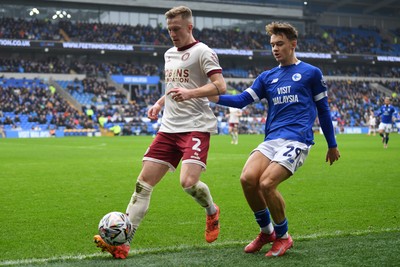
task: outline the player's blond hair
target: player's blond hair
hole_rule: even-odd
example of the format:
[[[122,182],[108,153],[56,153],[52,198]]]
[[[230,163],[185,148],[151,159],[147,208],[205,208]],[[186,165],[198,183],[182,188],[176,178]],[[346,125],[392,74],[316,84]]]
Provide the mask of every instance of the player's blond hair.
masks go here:
[[[274,35],[285,35],[290,41],[297,40],[298,36],[298,32],[295,27],[288,23],[284,22],[273,22],[265,26],[266,31],[269,36]]]
[[[187,20],[190,22],[192,22],[192,13],[191,9],[185,6],[177,6],[179,7],[174,7],[165,13],[165,17],[168,19],[170,19],[175,18],[175,17],[180,15],[182,18],[182,19]]]

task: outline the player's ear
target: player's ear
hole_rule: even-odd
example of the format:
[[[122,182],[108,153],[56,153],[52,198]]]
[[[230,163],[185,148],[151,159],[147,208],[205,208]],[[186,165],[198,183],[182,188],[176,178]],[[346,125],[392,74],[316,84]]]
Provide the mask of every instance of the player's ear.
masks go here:
[[[297,40],[293,40],[292,42],[291,40],[291,45],[292,49],[295,49],[297,46]]]

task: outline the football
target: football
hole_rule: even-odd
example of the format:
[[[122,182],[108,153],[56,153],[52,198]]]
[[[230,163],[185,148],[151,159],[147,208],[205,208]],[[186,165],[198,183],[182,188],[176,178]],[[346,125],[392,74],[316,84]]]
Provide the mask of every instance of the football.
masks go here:
[[[132,233],[132,226],[130,221],[127,215],[123,213],[114,211],[107,214],[100,220],[98,228],[101,237],[107,244],[115,246],[121,245],[128,241],[131,237]]]

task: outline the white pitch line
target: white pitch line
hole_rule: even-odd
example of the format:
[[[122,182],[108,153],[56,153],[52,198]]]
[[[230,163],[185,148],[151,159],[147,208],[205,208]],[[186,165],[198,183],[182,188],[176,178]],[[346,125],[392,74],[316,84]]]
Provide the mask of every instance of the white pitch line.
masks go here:
[[[30,259],[12,260],[0,261],[0,266],[6,266],[28,264],[32,264],[49,263],[53,261],[81,260],[97,257],[110,257],[109,253],[95,253],[91,254],[86,254],[70,255],[47,258],[43,258],[37,259],[36,258]],[[224,242],[220,242],[211,244],[203,245],[194,245],[196,246],[189,245],[169,246],[171,247],[141,249],[131,250],[128,255],[135,255],[149,253],[156,253],[170,251],[179,251],[191,249],[196,248],[207,248],[211,246],[216,247],[221,247],[233,245],[245,245],[250,241],[228,241]],[[354,236],[366,235],[367,234],[376,233],[393,232],[400,231],[400,228],[384,228],[377,230],[364,230],[352,232],[337,231],[333,233],[317,233],[309,235],[299,236],[295,236],[295,240],[310,240],[327,237],[338,237],[347,235]]]

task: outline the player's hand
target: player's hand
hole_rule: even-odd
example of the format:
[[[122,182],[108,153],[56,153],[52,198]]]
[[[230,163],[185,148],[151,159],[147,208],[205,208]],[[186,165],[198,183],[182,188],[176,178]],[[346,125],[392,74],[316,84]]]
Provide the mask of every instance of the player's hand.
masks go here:
[[[147,114],[149,119],[153,120],[157,120],[158,119],[158,115],[162,108],[160,104],[157,103],[155,104],[148,110]]]
[[[339,151],[336,146],[336,148],[329,148],[326,156],[326,162],[330,161],[329,162],[331,166],[335,161],[339,160],[340,156],[340,152]]]
[[[173,88],[168,91],[167,95],[171,95],[171,97],[174,101],[178,102],[182,102],[186,100],[188,100],[192,98],[190,92],[190,90],[183,88]]]

